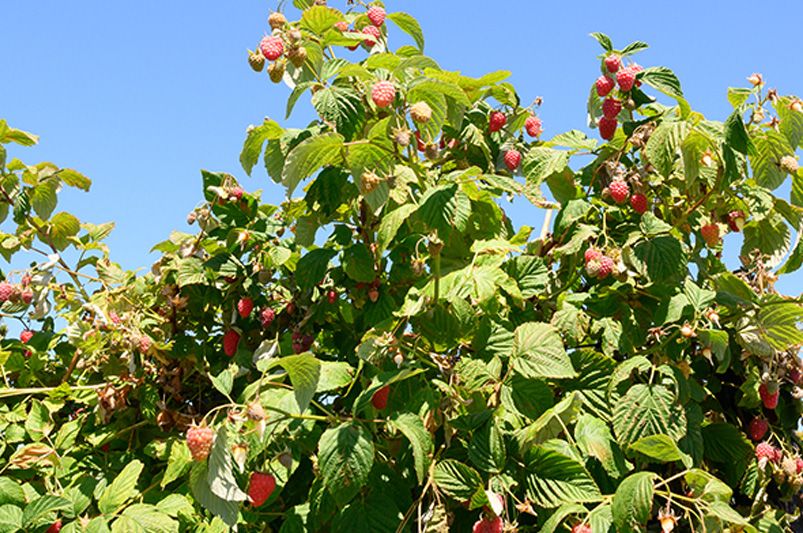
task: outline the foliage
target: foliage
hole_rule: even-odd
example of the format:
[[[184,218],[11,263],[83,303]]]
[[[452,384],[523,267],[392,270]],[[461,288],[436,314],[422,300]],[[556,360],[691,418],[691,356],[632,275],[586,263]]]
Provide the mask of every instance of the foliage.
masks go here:
[[[89,190],[90,180],[74,170],[7,159],[6,144],[33,145],[37,137],[0,122],[0,216],[6,220],[0,251],[15,266],[31,253],[42,261],[7,273],[2,317],[34,336],[6,337],[0,345],[3,384],[0,390],[0,531],[41,531],[60,519],[64,532],[191,531],[468,531],[476,521],[500,515],[511,529],[557,532],[584,521],[597,531],[638,531],[678,520],[681,530],[783,531],[800,513],[800,389],[801,301],[775,292],[777,276],[799,269],[802,257],[803,177],[793,154],[803,140],[801,102],[758,84],[727,93],[735,111],[722,123],[692,110],[675,75],[665,66],[636,70],[636,87],[624,93],[614,138],[602,143],[575,130],[542,141],[531,129],[535,106],[524,107],[503,70],[476,79],[442,69],[425,52],[419,23],[405,13],[390,13],[373,47],[364,8],[346,11],[299,0],[300,21],[276,23],[287,55],[270,64],[270,75],[291,87],[287,113],[307,94],[319,118],[302,129],[286,129],[271,119],[249,129],[240,160],[248,175],[262,159],[269,177],[287,187],[288,197],[278,206],[263,203],[227,173],[202,172],[204,201],[189,215],[197,233],[175,233],[154,247],[162,256],[145,275],[115,265],[103,241],[114,225],[85,223],[57,209],[57,193],[64,185]],[[527,225],[516,229],[502,207],[512,197],[557,213],[553,224],[535,237]],[[192,424],[214,428],[209,457],[195,462],[183,435]],[[739,270],[725,268],[720,233],[744,231]],[[257,508],[247,480],[253,471],[272,474],[277,488]],[[616,181],[648,199],[646,212],[613,201],[609,185]],[[392,81],[396,101],[380,108],[370,95],[378,81]],[[630,56],[647,46],[639,41],[616,51],[607,35],[593,34],[608,55]],[[765,454],[757,459],[749,423],[766,417]],[[408,33],[414,43],[391,51],[386,40],[388,24]],[[596,125],[603,105],[593,87],[588,105],[590,124]],[[505,127],[489,133],[491,112],[505,113]],[[359,45],[370,53],[358,62],[340,57]],[[791,181],[791,196],[785,200],[774,192]],[[649,87],[671,98],[666,105],[648,94]],[[251,66],[262,69],[265,61],[254,51]]]

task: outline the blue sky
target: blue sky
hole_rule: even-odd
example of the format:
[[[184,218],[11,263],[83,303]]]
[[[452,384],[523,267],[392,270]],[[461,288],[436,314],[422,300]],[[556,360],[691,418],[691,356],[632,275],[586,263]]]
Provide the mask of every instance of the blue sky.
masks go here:
[[[222,1],[142,0],[135,2],[28,0],[5,0],[3,14],[3,81],[0,90],[0,116],[14,126],[42,135],[42,143],[35,149],[14,150],[12,154],[32,163],[44,159],[81,170],[95,181],[91,193],[67,192],[61,206],[90,222],[117,221],[117,228],[109,241],[115,259],[130,269],[152,263],[148,250],[175,229],[186,230],[185,217],[201,197],[199,168],[227,171],[239,176],[247,190],[264,189],[266,201],[279,202],[281,192],[258,167],[252,178],[245,177],[237,160],[247,126],[269,116],[289,126],[303,126],[311,116],[301,105],[291,120],[283,122],[287,89],[248,69],[245,49],[252,48],[267,29],[267,15],[276,2],[251,0]],[[490,3],[480,0],[389,0],[388,11],[407,11],[420,20],[427,38],[426,52],[446,68],[476,76],[497,69],[509,69],[524,102],[541,95],[546,137],[585,125],[585,99],[598,71],[598,44],[587,35],[593,31],[606,32],[618,47],[638,38],[652,47],[637,58],[643,66],[665,65],[677,72],[692,107],[713,119],[724,119],[731,110],[725,97],[728,86],[746,86],[745,77],[756,70],[782,94],[803,93],[798,42],[800,4],[793,1],[775,1],[769,11],[745,1],[685,1],[626,4],[594,2],[540,2],[520,0]],[[540,213],[515,205],[511,213],[515,222],[540,228]],[[786,293],[800,294],[803,274],[783,278],[778,287]],[[344,1],[331,1],[342,9]]]

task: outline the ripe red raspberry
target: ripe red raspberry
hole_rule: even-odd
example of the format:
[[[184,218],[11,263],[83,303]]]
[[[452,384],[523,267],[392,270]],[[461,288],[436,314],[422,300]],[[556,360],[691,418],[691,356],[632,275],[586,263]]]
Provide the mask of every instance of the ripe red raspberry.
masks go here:
[[[572,527],[571,532],[572,533],[593,533],[591,528],[588,524],[584,523],[577,523]]]
[[[374,103],[380,108],[388,108],[394,101],[396,93],[395,87],[392,82],[384,81],[380,81],[373,86],[371,95]]]
[[[625,68],[620,70],[616,75],[616,79],[618,84],[620,88],[623,92],[627,92],[631,90],[635,84],[636,78],[635,73],[629,68]]]
[[[333,26],[338,30],[341,32],[344,32],[348,31],[349,27],[348,23],[345,21],[337,21]]]
[[[284,53],[284,47],[281,38],[273,36],[266,36],[261,41],[259,47],[262,53],[267,59],[272,61],[277,59]]]
[[[385,385],[385,386],[379,389],[372,395],[371,400],[372,405],[378,410],[382,410],[386,408],[388,400],[390,389],[389,385]]]
[[[432,110],[430,106],[424,101],[420,101],[412,105],[410,109],[410,115],[413,121],[419,123],[423,124],[428,123],[432,116]]]
[[[376,45],[381,34],[380,30],[374,26],[367,26],[362,29],[362,33],[369,36],[369,38],[363,40],[363,44],[369,49]]]
[[[253,300],[249,297],[243,297],[238,301],[237,305],[237,309],[240,316],[244,319],[249,317],[253,309],[254,305]]]
[[[381,27],[385,21],[386,15],[386,11],[380,6],[371,6],[367,12],[367,16],[373,25],[377,27]]]
[[[619,113],[622,109],[622,102],[612,97],[610,97],[605,99],[602,105],[602,109],[604,117],[616,119]]]
[[[606,57],[604,61],[607,69],[610,73],[616,73],[620,69],[621,65],[621,58],[617,55],[613,54]]]
[[[24,343],[28,343],[34,335],[34,332],[26,329],[21,332],[19,336],[20,341]]]
[[[2,281],[4,282],[0,282],[0,302],[4,302],[9,300],[13,294],[15,290],[14,286],[10,283],[6,281]]]
[[[603,75],[596,80],[595,84],[598,96],[603,97],[607,96],[613,89],[615,86],[615,81],[611,78],[607,76]]]
[[[232,199],[236,201],[240,201],[244,193],[243,189],[239,186],[235,186],[229,190],[229,198]]]
[[[803,459],[797,456],[796,461],[796,470],[797,474],[799,474],[803,473]]]
[[[600,135],[603,139],[608,140],[612,139],[614,137],[617,126],[617,120],[614,118],[602,117],[599,121],[598,128],[599,126]]]
[[[604,279],[613,272],[614,268],[614,263],[612,259],[606,256],[602,256],[599,260],[599,266],[597,276],[600,279]]]
[[[62,521],[58,518],[54,523],[50,525],[46,531],[46,533],[58,533],[61,531],[62,527]]]
[[[237,351],[240,339],[240,335],[237,331],[232,329],[227,331],[224,335],[223,340],[223,346],[224,352],[227,356],[231,357],[235,355]]]
[[[505,125],[507,121],[506,115],[503,113],[498,111],[494,111],[490,113],[489,120],[489,132],[495,132],[501,130]]]
[[[589,248],[584,252],[584,257],[585,263],[589,263],[591,261],[597,261],[603,256],[602,252],[597,249],[593,248]]]
[[[214,430],[209,427],[192,425],[187,431],[186,438],[186,442],[194,461],[203,461],[208,457],[211,450],[215,435]]]
[[[329,304],[332,305],[337,301],[337,292],[334,290],[329,290],[327,293],[327,299]]]
[[[765,408],[773,410],[777,407],[779,398],[779,387],[777,383],[773,381],[762,383],[759,387],[759,394]]]
[[[737,232],[742,231],[745,221],[745,215],[743,211],[739,210],[735,210],[728,213],[728,219],[727,221],[729,226],[732,231]]]
[[[254,507],[259,507],[263,505],[271,495],[275,489],[276,485],[275,477],[270,474],[255,472],[251,474],[248,487],[248,497]]]
[[[648,210],[649,204],[647,197],[641,193],[636,193],[631,196],[630,200],[631,208],[639,214],[643,214]]]
[[[502,518],[498,516],[491,518],[481,517],[473,526],[472,533],[502,533],[504,526]]]
[[[760,462],[762,459],[773,462],[778,462],[782,454],[773,446],[767,442],[761,442],[756,446],[755,451],[755,456]]]
[[[525,129],[530,137],[539,137],[543,130],[542,125],[542,120],[533,114],[526,119],[525,124]]]
[[[703,239],[709,247],[713,247],[719,244],[720,238],[720,233],[718,225],[714,223],[710,223],[702,226],[700,230],[701,235]]]
[[[625,181],[621,180],[615,180],[610,183],[609,187],[609,191],[614,201],[618,204],[622,204],[627,201],[629,194],[629,186]]]
[[[640,65],[636,63],[632,63],[628,68],[632,72],[634,76],[640,72],[644,70],[644,68]],[[640,87],[643,83],[637,79],[635,83],[636,87]]]
[[[266,308],[261,311],[260,315],[260,319],[262,327],[265,328],[269,327],[272,323],[275,317],[275,311],[271,308]]]
[[[520,152],[516,150],[510,150],[504,153],[504,160],[505,164],[510,171],[514,171],[518,168],[522,158],[522,156]]]
[[[766,419],[760,417],[756,417],[751,420],[748,426],[748,431],[752,440],[759,441],[763,439],[769,429],[769,425]]]

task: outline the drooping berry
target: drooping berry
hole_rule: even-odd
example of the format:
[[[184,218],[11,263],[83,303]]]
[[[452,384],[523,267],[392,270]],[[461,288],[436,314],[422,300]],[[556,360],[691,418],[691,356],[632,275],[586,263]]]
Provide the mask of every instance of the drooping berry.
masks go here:
[[[284,53],[284,46],[281,38],[274,36],[266,36],[261,41],[259,47],[264,57],[271,61],[278,59]]]
[[[374,303],[379,299],[379,290],[375,287],[371,287],[367,292],[368,297],[371,302]]]
[[[631,68],[623,68],[617,72],[616,77],[617,82],[621,91],[626,92],[630,91],[633,87],[636,81],[636,75]]]
[[[600,134],[601,137],[606,140],[609,140],[613,138],[615,134],[617,126],[617,120],[614,118],[602,117],[599,121],[598,125]]]
[[[607,70],[611,73],[616,73],[620,69],[621,65],[621,58],[617,55],[613,54],[606,57],[604,61]]]
[[[596,80],[595,84],[597,93],[599,97],[605,97],[612,91],[615,86],[615,82],[612,78],[608,76],[602,75]]]
[[[714,223],[709,223],[702,226],[700,230],[701,235],[706,244],[710,247],[714,247],[718,245],[720,241],[720,231],[718,225]]]
[[[382,26],[385,20],[386,16],[386,11],[380,6],[374,6],[370,7],[366,13],[368,18],[374,26],[378,27]]]
[[[240,338],[240,334],[236,330],[230,329],[224,334],[223,341],[223,347],[225,355],[231,357],[235,355],[237,351]]]
[[[61,531],[62,527],[62,521],[58,518],[54,523],[50,525],[46,531],[46,533],[58,533]]]
[[[778,450],[773,446],[767,442],[761,442],[756,446],[755,451],[755,456],[760,462],[764,461],[777,462],[780,460],[781,455],[780,450]]]
[[[271,28],[274,29],[280,29],[284,27],[287,22],[285,15],[279,12],[272,12],[269,17],[268,21]]]
[[[367,26],[362,29],[362,33],[370,37],[363,40],[363,44],[369,49],[376,45],[380,37],[381,33],[377,27],[373,26]]]
[[[612,97],[607,97],[603,102],[602,106],[603,116],[609,118],[616,119],[618,115],[622,109],[622,102]]]
[[[0,302],[4,302],[9,300],[15,292],[15,287],[10,283],[6,281],[2,281],[4,282],[0,282]]]
[[[249,297],[242,297],[237,303],[237,309],[240,316],[244,319],[249,317],[253,309],[254,305],[253,300]]]
[[[378,410],[382,410],[386,408],[388,400],[390,389],[389,385],[385,385],[374,393],[371,398],[371,402],[374,407]]]
[[[32,338],[34,336],[34,332],[26,329],[21,332],[19,336],[20,341],[24,343],[28,343]]]
[[[528,134],[532,137],[539,137],[543,130],[542,122],[540,118],[534,115],[530,115],[525,122],[525,129]]]
[[[502,518],[498,516],[492,518],[482,517],[473,525],[472,533],[502,533],[504,527],[504,523]]]
[[[759,394],[765,408],[773,410],[777,407],[779,398],[779,387],[778,382],[770,381],[762,383],[759,387]]]
[[[138,345],[140,353],[144,354],[148,353],[153,344],[153,341],[150,336],[146,335],[141,335],[138,340]]]
[[[645,213],[648,210],[649,204],[647,197],[641,193],[636,193],[631,196],[630,201],[631,206],[636,213],[641,214]]]
[[[507,121],[507,118],[505,114],[499,111],[492,111],[489,116],[489,132],[496,132],[502,129],[505,125]]]
[[[741,231],[743,229],[745,222],[745,215],[743,211],[739,210],[735,210],[728,213],[727,220],[728,225],[732,231],[737,232]]]
[[[334,290],[329,290],[327,293],[327,299],[329,304],[332,305],[337,301],[337,292]]]
[[[601,251],[595,248],[588,248],[584,253],[584,257],[585,263],[589,263],[591,261],[598,261],[603,255]]]
[[[214,430],[209,427],[192,425],[187,431],[186,438],[186,442],[194,461],[203,461],[208,457],[212,447],[215,435]]]
[[[272,323],[275,317],[275,311],[271,308],[266,308],[261,311],[260,316],[260,321],[263,328],[268,328]]]
[[[614,270],[615,265],[612,259],[606,256],[602,256],[599,260],[599,267],[597,273],[598,279],[604,279],[611,274]]]
[[[286,64],[284,60],[272,62],[268,67],[268,73],[270,80],[274,83],[280,83],[282,80],[285,73],[286,68]]]
[[[522,156],[520,152],[516,150],[510,150],[504,153],[504,161],[506,166],[510,171],[514,171],[518,168],[522,158]]]
[[[759,417],[754,417],[750,422],[748,426],[748,431],[751,439],[755,441],[759,441],[763,439],[769,429],[769,425],[766,419]]]
[[[296,48],[291,48],[288,52],[287,56],[290,61],[295,67],[299,68],[303,66],[308,56],[308,53],[305,47],[298,47]]]
[[[628,200],[629,194],[629,186],[625,181],[621,180],[615,180],[610,183],[609,187],[609,191],[612,198],[617,204],[622,204]]]
[[[373,101],[378,108],[387,108],[394,102],[396,91],[394,84],[388,81],[380,81],[373,86],[371,96]]]
[[[571,533],[592,533],[592,528],[587,523],[579,522],[571,528]]]
[[[419,101],[412,105],[410,109],[410,115],[413,121],[417,123],[423,124],[428,123],[432,116],[432,109],[427,103],[423,101]]]
[[[248,496],[251,503],[254,507],[260,507],[266,502],[276,488],[276,481],[273,475],[259,472],[253,472],[250,477],[248,488]]]

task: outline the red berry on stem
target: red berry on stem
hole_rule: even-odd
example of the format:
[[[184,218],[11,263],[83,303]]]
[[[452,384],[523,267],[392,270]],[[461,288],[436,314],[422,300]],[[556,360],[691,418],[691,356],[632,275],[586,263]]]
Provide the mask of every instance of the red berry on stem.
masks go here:
[[[382,410],[386,408],[388,400],[390,389],[389,385],[385,385],[374,393],[371,398],[371,402],[374,407],[378,410]]]
[[[271,308],[266,308],[261,311],[260,316],[260,320],[263,328],[269,327],[272,323],[275,317],[275,311]]]
[[[602,256],[599,260],[599,268],[596,276],[600,279],[604,279],[613,272],[614,268],[614,263],[612,259],[606,256]]]
[[[21,332],[19,337],[22,343],[28,343],[34,335],[34,332],[26,329]]]
[[[630,200],[631,208],[639,214],[643,214],[648,210],[649,204],[647,197],[641,193],[636,193],[631,196]]]
[[[4,302],[10,299],[14,292],[14,286],[10,283],[6,281],[2,281],[4,282],[0,282],[0,302]]]
[[[739,210],[735,210],[728,213],[728,224],[731,230],[735,232],[741,231],[744,225],[745,221],[745,215],[743,211]]]
[[[599,121],[598,128],[599,126],[600,135],[603,139],[608,140],[612,139],[614,137],[617,126],[617,120],[614,118],[602,117]]]
[[[248,497],[254,507],[261,507],[269,498],[276,487],[276,481],[273,475],[259,472],[255,472],[250,475],[248,490]]]
[[[502,518],[498,516],[491,518],[481,517],[473,526],[472,533],[502,533],[504,526]]]
[[[362,33],[370,37],[367,39],[363,40],[363,44],[369,49],[376,45],[381,34],[380,30],[374,26],[367,26],[362,29]]]
[[[396,91],[394,84],[388,81],[380,81],[373,86],[371,96],[375,105],[380,108],[387,108],[394,102]]]
[[[332,305],[337,301],[337,295],[336,291],[330,289],[327,293],[327,299],[329,304]]]
[[[187,431],[186,438],[186,442],[194,461],[203,461],[208,457],[211,450],[215,434],[214,430],[209,427],[192,425]]]
[[[223,346],[224,352],[227,356],[231,357],[235,355],[237,351],[240,339],[240,335],[237,331],[232,329],[227,331],[224,335],[223,340]]]
[[[602,252],[594,248],[590,248],[585,251],[584,255],[584,259],[586,263],[588,263],[593,260],[593,261],[597,261],[603,256]]]
[[[611,97],[605,99],[602,105],[602,109],[604,117],[614,119],[617,117],[619,113],[622,109],[622,105],[621,101]]]
[[[620,88],[623,92],[627,92],[631,90],[635,84],[636,78],[635,73],[630,68],[621,69],[617,74],[616,77],[617,82]]]
[[[337,21],[333,26],[338,30],[341,32],[344,32],[348,31],[349,27],[348,23],[345,21]]]
[[[54,523],[50,525],[46,531],[46,533],[58,533],[61,531],[62,527],[62,521],[59,519],[54,522]]]
[[[773,410],[777,407],[779,398],[779,386],[775,381],[762,383],[759,387],[759,394],[765,408]]]
[[[597,93],[599,97],[605,97],[612,91],[615,86],[615,82],[612,78],[603,75],[598,78],[595,83]]]
[[[609,191],[612,197],[617,204],[622,204],[627,201],[629,194],[629,186],[625,181],[621,180],[616,180],[611,182],[609,186]]]
[[[516,150],[508,150],[504,155],[504,160],[505,164],[510,171],[514,171],[518,168],[522,158],[522,156],[520,152]]]
[[[380,6],[371,6],[366,13],[368,18],[374,26],[378,27],[382,26],[385,20],[386,16],[386,11]]]
[[[254,306],[253,301],[250,297],[243,297],[238,301],[237,305],[237,309],[240,316],[245,319],[249,317],[252,311]]]
[[[720,233],[718,225],[714,223],[710,223],[702,226],[700,230],[701,235],[706,244],[710,247],[713,247],[719,244],[720,240]]]
[[[495,132],[501,130],[505,125],[507,121],[506,115],[503,113],[498,111],[494,111],[490,113],[489,120],[489,132]]]
[[[530,137],[539,137],[543,130],[542,125],[542,120],[533,114],[526,119],[525,124],[525,129]]]
[[[616,73],[620,69],[621,65],[621,58],[617,55],[613,54],[606,57],[604,61],[607,70],[611,73]]]
[[[759,417],[755,417],[749,424],[748,429],[751,439],[755,441],[759,441],[763,439],[769,429],[769,425],[766,419]]]
[[[261,52],[267,59],[272,61],[277,59],[284,53],[284,47],[281,38],[274,36],[266,36],[261,41],[259,47]]]
[[[592,529],[591,528],[588,524],[584,523],[577,523],[572,527],[571,532],[572,533],[592,533]]]

